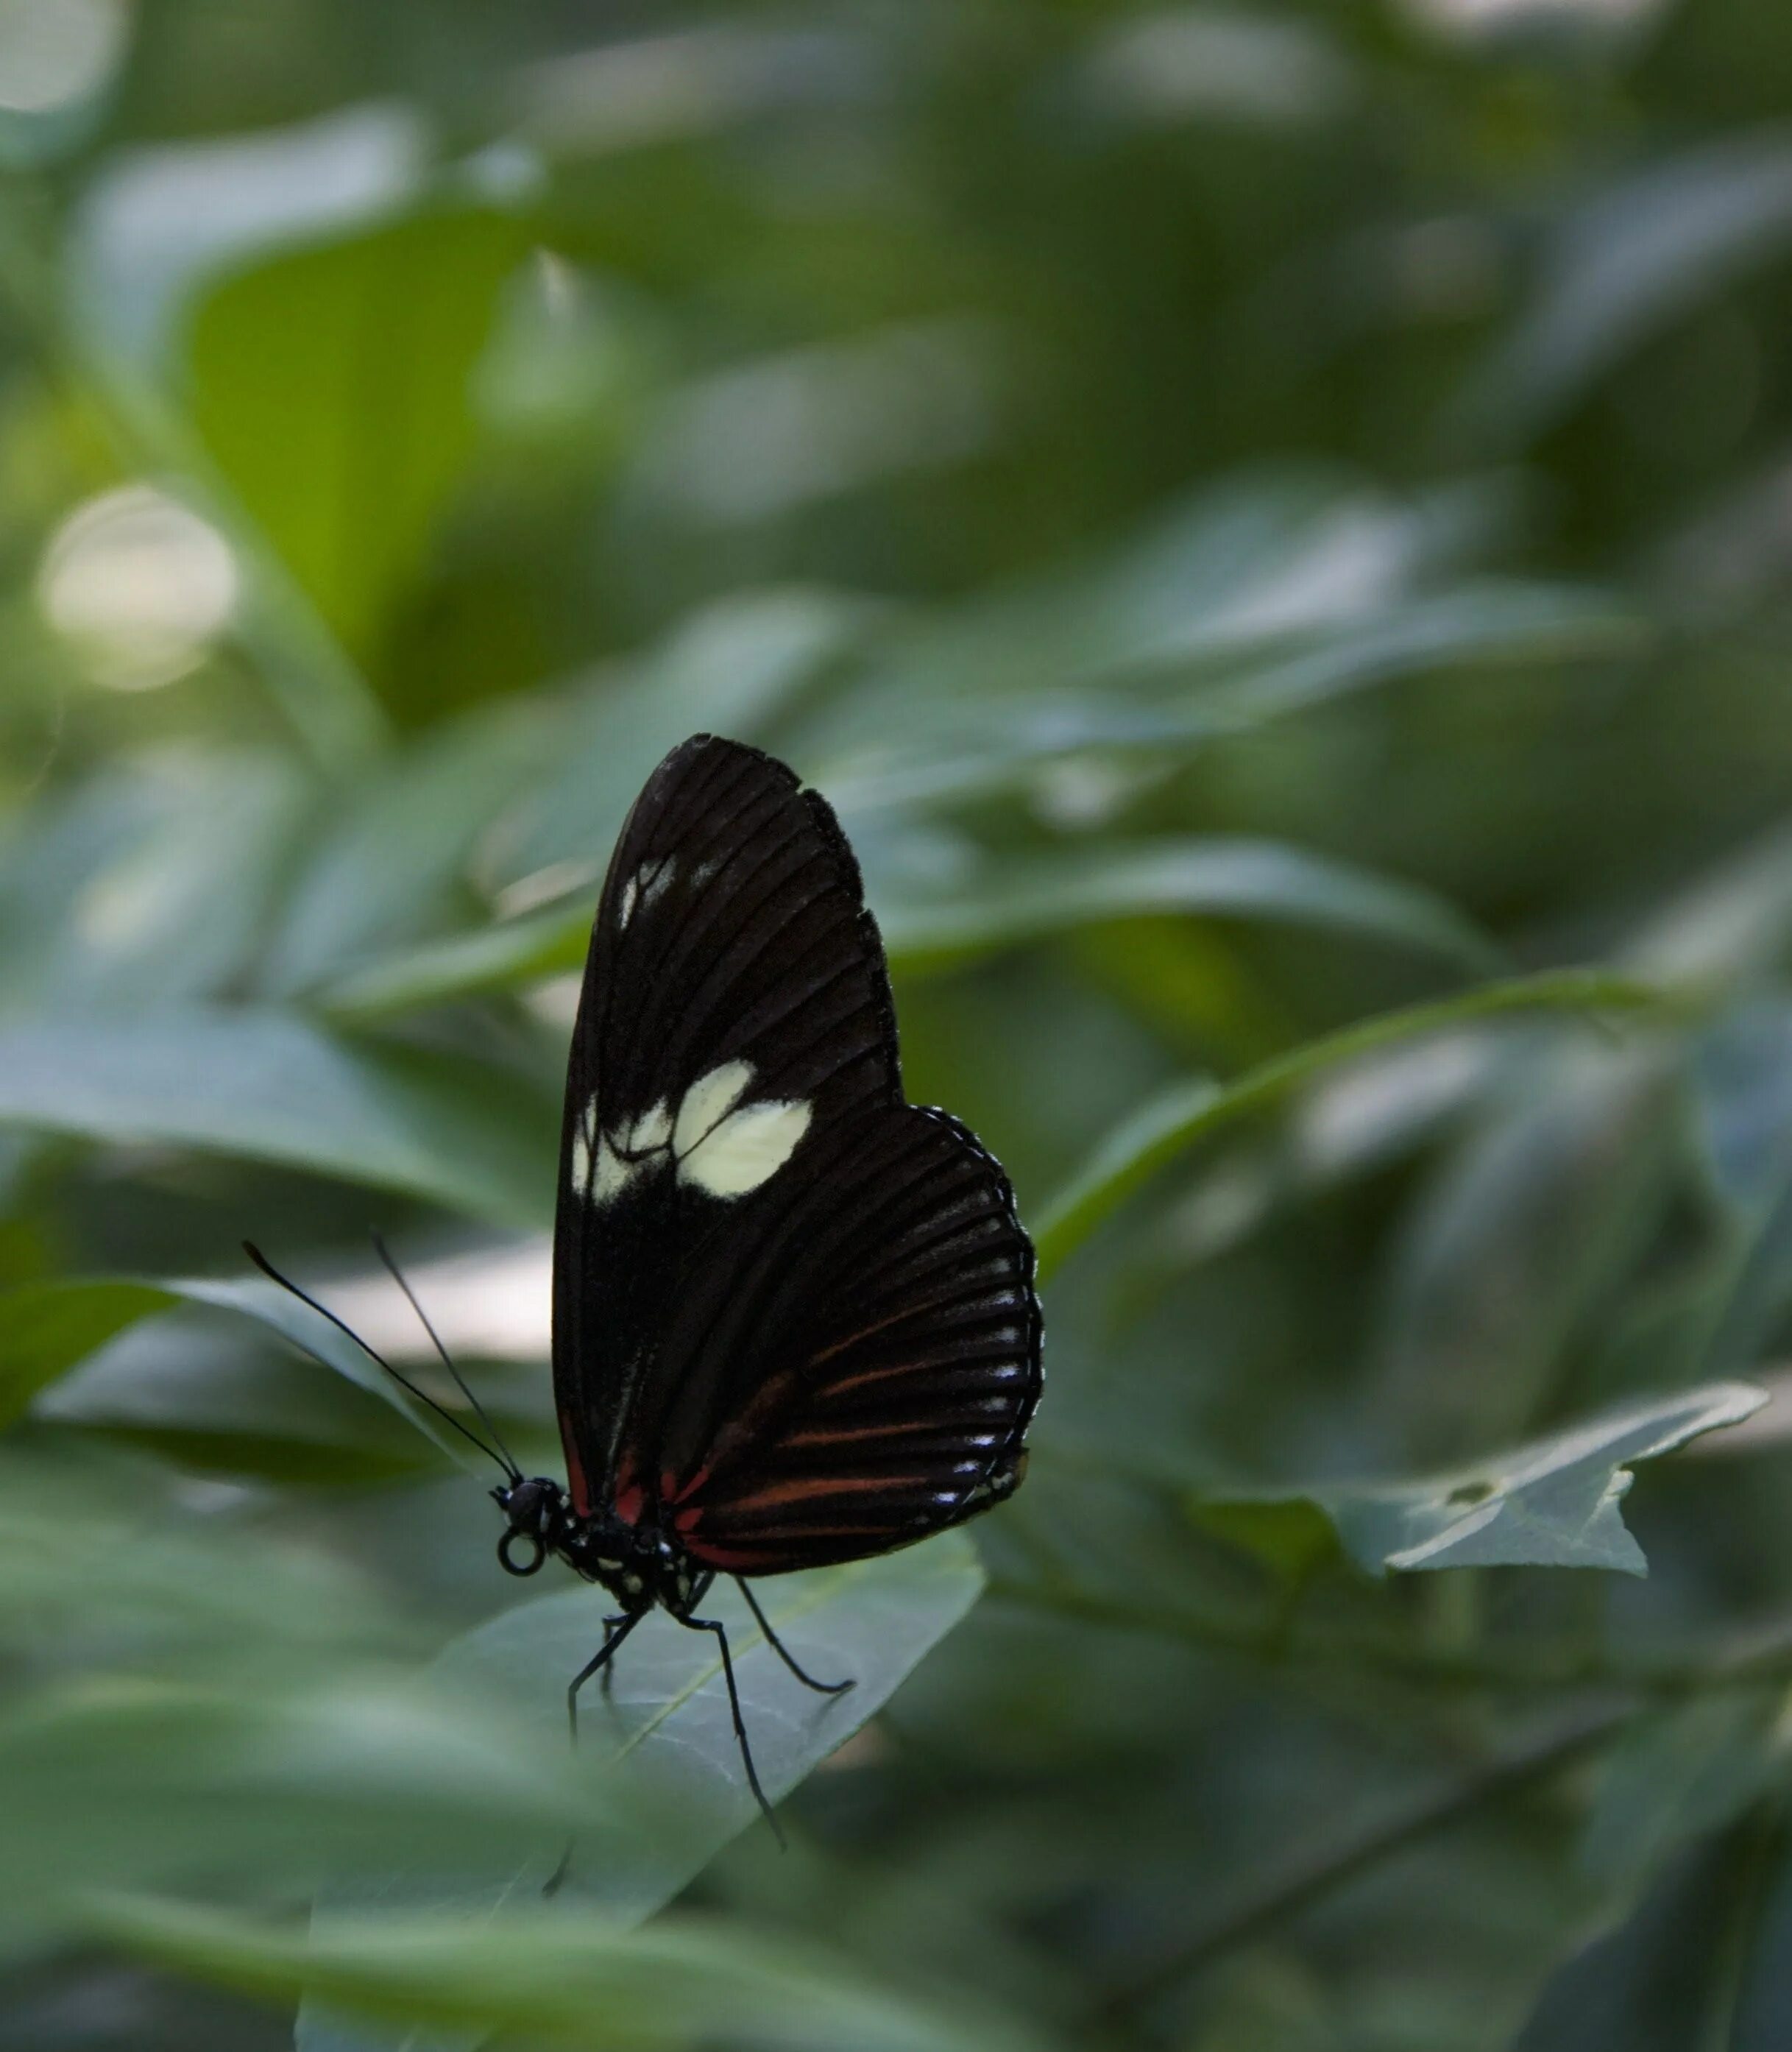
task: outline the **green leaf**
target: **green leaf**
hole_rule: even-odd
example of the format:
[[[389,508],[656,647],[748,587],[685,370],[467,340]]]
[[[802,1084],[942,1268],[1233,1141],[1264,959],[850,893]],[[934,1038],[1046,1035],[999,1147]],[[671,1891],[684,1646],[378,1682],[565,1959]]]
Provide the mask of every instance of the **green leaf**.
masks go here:
[[[933,956],[982,953],[1090,923],[1168,912],[1270,918],[1340,929],[1439,954],[1483,972],[1501,960],[1497,949],[1444,901],[1422,889],[1274,842],[1190,840],[1106,847],[1011,861],[931,898],[876,896],[879,922],[893,960],[913,963]]]
[[[581,864],[594,881],[643,782],[665,753],[694,733],[708,730],[749,741],[764,738],[819,682],[863,632],[871,609],[864,604],[823,590],[796,588],[758,591],[717,602],[687,619],[662,644],[588,691],[573,717],[555,774],[518,807],[495,836],[495,864],[511,880]]]
[[[1769,1792],[1783,1772],[1784,1684],[1772,1683],[1700,1695],[1636,1721],[1606,1755],[1583,1846],[1583,1863],[1596,1877],[1623,1882],[1643,1877],[1692,1839],[1723,1828]]]
[[[589,1909],[557,1905],[472,1918],[455,1913],[381,1914],[309,1935],[165,1901],[111,1897],[92,1905],[95,1929],[152,1960],[272,1999],[288,1999],[300,1991],[374,2019],[427,2028],[468,2028],[602,2051],[649,2052],[726,2042],[859,2052],[1011,2052],[1037,2042],[1027,2031],[980,2003],[912,2002],[862,1980],[831,1955],[770,1932],[685,1916],[636,1932]]]
[[[335,1036],[294,1016],[274,1010],[186,1006],[119,1018],[37,1018],[0,1025],[0,1122],[74,1134],[105,1145],[162,1143],[261,1159],[416,1196],[494,1222],[538,1226],[551,1210],[554,1115],[545,1098],[509,1074],[455,1055]]]
[[[321,1009],[346,1024],[371,1023],[422,1008],[518,989],[581,967],[588,946],[594,903],[583,895],[577,905],[521,916],[479,930],[418,945],[357,968],[327,983],[311,999]]]
[[[599,1764],[601,1784],[612,1792],[617,1822],[577,1842],[563,1894],[579,1893],[624,1924],[643,1919],[669,1901],[757,1812],[742,1775],[714,1640],[656,1612],[639,1626],[617,1656],[613,1694],[608,1704],[594,1685],[584,1699],[581,1756]],[[826,1679],[851,1676],[855,1687],[836,1697],[806,1691],[768,1647],[738,1592],[717,1586],[703,1611],[726,1623],[757,1769],[773,1802],[792,1789],[878,1711],[910,1671],[971,1607],[983,1584],[976,1553],[963,1534],[950,1533],[890,1556],[769,1582],[761,1600],[779,1636],[810,1672]],[[605,1604],[596,1592],[581,1588],[509,1610],[455,1643],[436,1665],[445,1682],[491,1695],[534,1724],[542,1747],[565,1747],[565,1688],[601,1643]],[[426,1866],[399,1863],[386,1878],[324,1897],[318,1920],[327,1932],[362,1917],[370,1902],[386,1909],[442,1903],[481,1914],[539,1890],[566,1848],[558,1835],[540,1843],[526,1864],[500,1854],[486,1875],[462,1866],[451,1882]],[[342,2052],[350,2043],[314,2016],[299,2035],[307,2052]]]
[[[1532,304],[1483,374],[1472,402],[1477,413],[1518,433],[1533,433],[1579,397],[1598,376],[1649,335],[1723,290],[1735,275],[1778,256],[1792,241],[1792,151],[1775,129],[1731,136],[1704,150],[1652,162],[1560,220]]]
[[[46,1282],[29,1286],[0,1296],[0,1426],[10,1423],[25,1411],[33,1397],[113,1337],[147,1315],[167,1309],[176,1300],[170,1292],[155,1285],[123,1279]]]
[[[827,789],[848,815],[973,797],[1033,780],[1055,763],[1085,755],[1155,769],[1184,760],[1225,737],[1247,732],[1332,699],[1440,670],[1503,662],[1555,662],[1612,656],[1636,648],[1647,629],[1623,601],[1596,591],[1488,582],[1327,622],[1321,630],[1269,608],[1259,621],[1230,625],[1223,611],[1211,622],[1129,648],[1125,634],[1081,652],[1074,637],[1047,636],[1025,690],[928,690],[926,644],[913,660],[920,677],[904,672],[884,687],[903,710],[875,726],[859,707],[855,726],[827,740]],[[1050,681],[1067,668],[1079,679],[1074,685]]]
[[[100,1348],[141,1321],[186,1306],[201,1306],[244,1317],[393,1408],[459,1464],[483,1475],[486,1470],[467,1442],[412,1398],[338,1327],[299,1298],[258,1275],[239,1279],[193,1279],[156,1281],[131,1278],[88,1278],[28,1286],[0,1296],[0,1425],[10,1421],[37,1395]],[[194,1409],[190,1402],[168,1408],[166,1390],[140,1370],[131,1377],[129,1407],[55,1405],[49,1416],[165,1436],[183,1430],[193,1435],[237,1434],[257,1422]],[[262,1423],[269,1435],[276,1431],[276,1416],[264,1404]],[[188,1334],[184,1351],[203,1355]]]
[[[57,804],[34,812],[0,873],[0,916],[6,1010],[16,1012],[29,1006],[121,1008],[204,997],[241,981],[267,928],[281,874],[292,860],[307,788],[291,763],[272,754],[233,750],[160,751],[88,777]]]
[[[265,952],[261,988],[276,997],[302,991],[345,966],[412,942],[417,931],[450,906],[477,839],[519,790],[556,762],[561,723],[532,701],[502,703],[432,732],[426,741],[356,787],[300,871]]]
[[[470,378],[493,321],[499,291],[526,252],[528,228],[520,216],[479,206],[444,205],[344,239],[276,256],[213,287],[192,312],[187,343],[192,419],[218,466],[331,625],[353,648],[366,652],[394,601],[421,572],[434,532],[475,443]]]
[[[1340,1483],[1254,1495],[1204,1495],[1191,1506],[1195,1517],[1207,1523],[1215,1504],[1288,1506],[1293,1517],[1311,1506],[1329,1518],[1349,1557],[1371,1573],[1491,1566],[1586,1568],[1645,1575],[1647,1563],[1619,1514],[1636,1463],[1670,1452],[1693,1438],[1747,1418],[1767,1400],[1766,1392],[1742,1384],[1720,1384],[1617,1409],[1469,1467],[1409,1482]]]
[[[1033,1225],[1042,1279],[1054,1272],[1126,1198],[1164,1167],[1226,1125],[1278,1102],[1315,1078],[1371,1050],[1475,1020],[1529,1011],[1644,1010],[1668,1004],[1667,994],[1653,985],[1595,970],[1567,970],[1489,985],[1450,998],[1373,1017],[1270,1059],[1224,1087],[1200,1078],[1174,1084],[1131,1115],[1101,1142],[1083,1167],[1043,1210]]]

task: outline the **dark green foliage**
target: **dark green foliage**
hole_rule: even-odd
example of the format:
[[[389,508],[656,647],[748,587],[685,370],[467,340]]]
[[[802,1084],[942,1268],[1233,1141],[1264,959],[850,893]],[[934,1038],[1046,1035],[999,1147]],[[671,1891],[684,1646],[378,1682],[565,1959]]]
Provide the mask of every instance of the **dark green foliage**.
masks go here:
[[[1430,0],[1153,7],[1002,0],[659,10],[28,0],[0,14],[0,2050],[237,2052],[477,2046],[1101,2049],[1122,2052],[1768,2052],[1792,2040],[1792,16],[1756,0]],[[792,1846],[753,1826],[706,1640],[644,1627],[569,1759],[559,1690],[601,1631],[597,1592],[506,1580],[474,1451],[238,1254],[251,1236],[458,1406],[366,1236],[385,1232],[526,1468],[553,1467],[544,1241],[569,1001],[601,866],[635,790],[667,746],[706,727],[776,749],[838,804],[891,944],[910,1095],[965,1115],[1009,1167],[1047,1274],[1048,1387],[1025,1488],[969,1532],[846,1572],[765,1585],[805,1660],[859,1688],[808,1698],[735,1617],[754,1743]]]

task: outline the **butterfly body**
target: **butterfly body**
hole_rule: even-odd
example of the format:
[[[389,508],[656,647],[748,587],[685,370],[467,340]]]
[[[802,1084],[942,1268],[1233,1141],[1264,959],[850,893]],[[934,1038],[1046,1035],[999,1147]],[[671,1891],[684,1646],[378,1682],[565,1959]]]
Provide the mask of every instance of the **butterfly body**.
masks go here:
[[[510,1572],[524,1576],[534,1573],[549,1556],[555,1557],[585,1580],[603,1586],[626,1615],[640,1615],[658,1605],[680,1618],[688,1616],[714,1572],[698,1567],[675,1541],[655,1526],[627,1524],[612,1511],[596,1517],[581,1514],[566,1490],[548,1477],[534,1477],[491,1492],[509,1523],[500,1547],[500,1560]],[[531,1545],[533,1553],[520,1562],[511,1549],[518,1539]]]

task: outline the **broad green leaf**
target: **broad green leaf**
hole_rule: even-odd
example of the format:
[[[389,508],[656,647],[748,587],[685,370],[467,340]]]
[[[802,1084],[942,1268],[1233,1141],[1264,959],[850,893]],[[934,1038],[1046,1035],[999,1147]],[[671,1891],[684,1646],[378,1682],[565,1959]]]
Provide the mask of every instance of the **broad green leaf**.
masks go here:
[[[90,777],[55,804],[31,812],[0,873],[0,985],[9,1013],[33,1007],[120,1008],[208,997],[242,980],[264,933],[282,871],[291,860],[307,791],[291,764],[270,752],[164,750]]]
[[[1328,1484],[1297,1490],[1205,1496],[1191,1506],[1193,1515],[1206,1524],[1216,1506],[1285,1506],[1291,1530],[1306,1529],[1314,1507],[1331,1521],[1346,1552],[1359,1566],[1374,1574],[1458,1567],[1516,1566],[1596,1568],[1642,1575],[1648,1564],[1619,1514],[1637,1463],[1672,1451],[1700,1435],[1741,1421],[1767,1402],[1766,1392],[1742,1384],[1720,1384],[1624,1407],[1471,1467],[1418,1480]]]
[[[143,1317],[167,1309],[174,1300],[168,1292],[152,1284],[127,1279],[49,1282],[29,1286],[0,1295],[0,1425],[9,1423],[27,1408],[34,1396],[111,1339]]]
[[[861,1979],[838,1959],[781,1935],[686,1915],[633,1931],[601,1913],[571,1905],[507,1909],[479,1919],[439,1913],[381,1913],[310,1934],[166,1901],[110,1897],[92,1905],[95,1929],[158,1963],[276,2000],[303,1991],[375,2020],[422,2030],[465,2027],[604,2052],[668,2052],[726,2042],[781,2046],[804,2052],[1011,2052],[1037,2042],[1022,2027],[976,1999],[910,2000]]]
[[[583,1699],[581,1754],[601,1765],[600,1785],[614,1788],[618,1826],[577,1840],[565,1886],[624,1924],[636,1922],[669,1901],[757,1812],[743,1777],[714,1641],[655,1612],[617,1653],[612,1698],[592,1686]],[[738,1593],[718,1585],[702,1610],[726,1623],[757,1772],[774,1803],[791,1790],[877,1712],[905,1677],[976,1600],[983,1578],[968,1540],[954,1533],[888,1557],[769,1581],[760,1593],[772,1624],[796,1658],[821,1678],[853,1678],[852,1690],[828,1697],[804,1689],[766,1645]],[[588,1588],[546,1597],[508,1611],[449,1648],[437,1668],[450,1683],[478,1686],[530,1721],[544,1749],[565,1747],[565,1686],[601,1642],[606,1600]],[[441,1904],[482,1914],[539,1890],[565,1849],[558,1834],[542,1840],[525,1862],[499,1852],[487,1874],[463,1865],[450,1882],[425,1864],[396,1863],[388,1878],[326,1895],[317,1913],[326,1932],[362,1917],[371,1904],[385,1910]],[[310,2016],[299,2038],[307,2052],[346,2052],[354,2044],[320,2016]]]
[[[155,362],[166,352],[181,310],[205,278],[264,257],[276,249],[363,226],[414,202],[425,174],[426,134],[415,111],[390,101],[333,111],[319,119],[241,134],[124,150],[105,160],[84,191],[72,235],[68,260],[80,315],[123,354]]]
[[[515,1078],[487,1066],[442,1053],[335,1036],[296,1016],[270,1009],[188,1007],[161,1008],[131,1018],[35,1018],[0,1025],[0,1122],[76,1135],[105,1146],[156,1142],[261,1159],[404,1192],[500,1223],[537,1225],[551,1209],[554,1114],[543,1098]]]
[[[527,226],[518,215],[481,206],[446,203],[352,237],[268,259],[207,291],[191,315],[186,348],[193,420],[217,466],[335,632],[362,652],[372,646],[392,605],[421,572],[432,537],[475,442],[471,376],[492,323],[499,291],[527,248]]]
[[[1137,1189],[1211,1134],[1237,1120],[1280,1102],[1315,1078],[1375,1048],[1452,1028],[1465,1022],[1532,1011],[1645,1011],[1668,1003],[1664,993],[1646,984],[1594,970],[1569,970],[1493,984],[1444,1000],[1371,1018],[1274,1058],[1223,1087],[1199,1078],[1175,1084],[1132,1115],[1100,1144],[1084,1166],[1044,1208],[1033,1225],[1042,1277],[1051,1275]]]

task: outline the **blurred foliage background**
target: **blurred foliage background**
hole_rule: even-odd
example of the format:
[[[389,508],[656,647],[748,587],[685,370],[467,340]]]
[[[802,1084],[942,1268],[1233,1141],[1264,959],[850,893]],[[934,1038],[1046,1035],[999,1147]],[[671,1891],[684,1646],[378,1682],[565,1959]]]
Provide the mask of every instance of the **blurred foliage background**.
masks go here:
[[[328,0],[3,0],[0,18],[0,2047],[250,2052],[299,2035],[310,2052],[375,2046],[1170,2047],[1183,2052],[1773,2052],[1792,2042],[1792,1474],[1781,1389],[1792,1306],[1792,15],[1743,0],[1343,0],[1156,7],[1112,0],[817,0],[718,8]],[[791,1849],[752,1823],[702,1651],[644,1631],[581,1760],[565,1759],[558,1690],[599,1630],[597,1593],[507,1582],[483,1489],[325,1327],[243,1278],[248,1233],[425,1378],[428,1345],[367,1247],[378,1224],[529,1463],[553,1466],[544,1242],[571,984],[610,838],[657,756],[702,727],[774,748],[839,805],[893,952],[911,1096],[961,1111],[1008,1165],[1047,1262],[1048,1392],[1023,1492],[959,1541],[775,1592],[804,1655],[861,1677],[839,1709],[800,1699],[761,1649],[741,1664]],[[581,1850],[551,1904],[538,1891],[570,1827]]]

